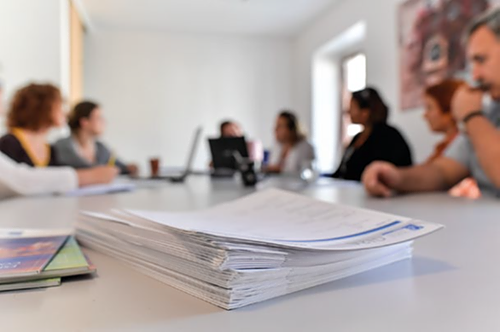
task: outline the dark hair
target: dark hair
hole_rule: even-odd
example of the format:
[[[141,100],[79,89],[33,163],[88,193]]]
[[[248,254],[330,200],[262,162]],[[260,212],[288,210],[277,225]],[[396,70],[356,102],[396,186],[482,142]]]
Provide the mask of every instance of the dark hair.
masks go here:
[[[379,93],[374,88],[368,87],[363,90],[352,93],[352,99],[357,102],[360,109],[364,109],[369,111],[369,121],[371,125],[381,124],[385,124],[387,121],[389,110],[387,106],[384,102]]]
[[[53,126],[53,120],[52,115],[55,102],[62,102],[62,97],[59,89],[53,85],[49,84],[29,84],[29,85],[17,91],[13,98],[10,110],[7,116],[7,125],[10,129],[16,127],[36,131]]]
[[[299,121],[296,115],[292,112],[288,110],[284,110],[280,112],[279,117],[285,119],[287,123],[287,128],[291,131],[292,135],[292,140],[294,144],[295,144],[305,139],[305,136],[301,130]]]
[[[225,120],[227,121],[223,121],[220,125],[220,135],[223,136],[223,132],[225,127],[233,124],[234,122],[230,120]]]
[[[447,79],[442,82],[438,84],[429,87],[425,89],[424,94],[427,95],[436,100],[440,108],[442,113],[447,114],[451,112],[451,106],[453,98],[456,92],[465,82],[461,80],[455,79]]]
[[[81,119],[89,119],[92,113],[95,109],[99,107],[97,103],[90,101],[84,101],[77,104],[73,109],[69,116],[68,120],[68,124],[70,128],[73,133],[81,129]]]

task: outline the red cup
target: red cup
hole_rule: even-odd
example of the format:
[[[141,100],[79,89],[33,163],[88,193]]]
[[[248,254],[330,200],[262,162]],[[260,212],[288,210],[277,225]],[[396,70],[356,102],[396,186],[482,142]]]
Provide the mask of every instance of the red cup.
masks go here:
[[[151,158],[150,161],[151,177],[154,178],[154,177],[158,177],[160,172],[160,159],[158,158]]]

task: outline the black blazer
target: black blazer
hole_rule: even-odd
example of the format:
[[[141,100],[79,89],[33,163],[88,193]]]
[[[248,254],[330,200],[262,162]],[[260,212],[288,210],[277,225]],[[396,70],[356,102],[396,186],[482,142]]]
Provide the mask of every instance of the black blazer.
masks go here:
[[[412,158],[410,149],[404,138],[397,129],[386,124],[377,124],[373,129],[370,135],[362,146],[354,150],[354,146],[360,134],[356,135],[346,150],[338,170],[331,176],[335,178],[360,181],[365,168],[374,161],[386,161],[400,167],[408,166],[412,166]],[[352,152],[349,157],[348,151]]]

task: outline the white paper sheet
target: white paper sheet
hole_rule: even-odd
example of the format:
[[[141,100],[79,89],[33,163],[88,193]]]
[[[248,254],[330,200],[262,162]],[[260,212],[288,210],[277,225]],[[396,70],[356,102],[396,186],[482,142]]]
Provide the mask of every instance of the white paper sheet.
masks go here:
[[[175,213],[127,210],[129,213],[170,227],[213,235],[294,246],[300,248],[323,249],[360,249],[378,247],[407,241],[440,229],[441,225],[383,213],[327,203],[277,189],[270,189],[205,211],[190,213]]]

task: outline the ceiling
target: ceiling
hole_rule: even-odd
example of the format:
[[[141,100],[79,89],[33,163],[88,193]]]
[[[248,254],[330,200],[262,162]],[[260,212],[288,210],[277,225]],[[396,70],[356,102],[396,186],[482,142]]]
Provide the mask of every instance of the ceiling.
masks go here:
[[[149,29],[181,32],[204,33],[211,33],[286,36],[292,36],[298,33],[323,12],[340,0],[78,0],[87,17],[92,29]]]

